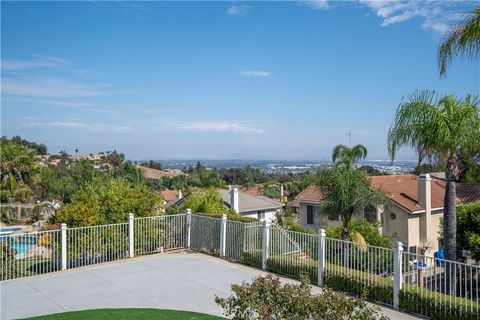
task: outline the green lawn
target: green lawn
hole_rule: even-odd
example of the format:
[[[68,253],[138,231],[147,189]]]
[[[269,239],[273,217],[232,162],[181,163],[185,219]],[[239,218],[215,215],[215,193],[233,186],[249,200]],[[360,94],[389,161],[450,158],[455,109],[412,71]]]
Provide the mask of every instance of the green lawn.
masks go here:
[[[220,317],[193,312],[157,309],[103,309],[69,312],[43,316],[29,318],[27,319],[44,320],[113,320],[212,320],[225,319]]]

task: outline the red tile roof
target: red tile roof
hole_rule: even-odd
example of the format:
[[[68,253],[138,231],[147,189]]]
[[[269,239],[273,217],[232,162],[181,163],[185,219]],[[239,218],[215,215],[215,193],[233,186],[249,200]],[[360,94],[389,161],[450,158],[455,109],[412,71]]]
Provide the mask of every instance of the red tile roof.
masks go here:
[[[294,200],[294,201],[299,202],[308,202],[319,203],[323,198],[323,194],[320,188],[316,185],[310,185],[296,196]]]
[[[160,193],[163,199],[167,202],[168,202],[177,198],[178,198],[178,191],[176,190],[162,190],[164,191],[160,191]]]
[[[367,177],[372,189],[382,192],[392,201],[411,213],[425,210],[425,208],[418,203],[418,176],[411,174],[406,174],[402,175],[388,175]],[[460,202],[467,203],[480,200],[480,184],[469,184],[457,183],[457,197]],[[445,189],[445,182],[440,179],[433,178],[431,181],[431,203],[432,209],[443,208]],[[319,203],[323,197],[320,187],[315,185],[311,185],[295,197],[294,201]]]

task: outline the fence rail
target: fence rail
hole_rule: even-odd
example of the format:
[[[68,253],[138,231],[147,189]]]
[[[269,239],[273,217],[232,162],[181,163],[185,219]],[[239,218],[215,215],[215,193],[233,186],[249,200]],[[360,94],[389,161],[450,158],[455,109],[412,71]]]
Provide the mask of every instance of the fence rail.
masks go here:
[[[181,249],[189,249],[221,257],[298,279],[302,273],[308,274],[312,282],[355,295],[405,311],[426,317],[441,319],[480,319],[479,291],[480,287],[480,266],[466,264],[405,252],[400,242],[392,249],[327,238],[323,230],[317,235],[287,230],[266,222],[247,223],[227,220],[226,215],[222,219],[191,214],[187,209],[187,214],[170,215],[136,218],[130,215],[127,223],[75,228],[67,228],[63,224],[61,230],[13,234],[0,237],[0,281],[18,278],[88,265],[129,258],[135,256]]]

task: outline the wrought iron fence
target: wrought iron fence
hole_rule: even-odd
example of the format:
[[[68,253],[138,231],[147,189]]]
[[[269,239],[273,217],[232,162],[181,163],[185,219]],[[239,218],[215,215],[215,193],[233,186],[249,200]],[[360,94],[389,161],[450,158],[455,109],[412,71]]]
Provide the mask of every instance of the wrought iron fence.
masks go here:
[[[220,223],[221,219],[210,217],[203,216],[199,215],[191,215],[190,244],[190,248],[201,252],[213,255],[219,255],[220,245]]]
[[[72,228],[68,228],[66,232],[66,260],[67,268],[72,268],[124,259],[129,257],[128,227],[128,223],[119,223],[121,224],[100,225],[96,226]]]
[[[225,254],[225,258],[261,268],[262,262],[262,239],[263,231],[261,222],[248,223],[226,220],[226,235]]]
[[[8,236],[3,236],[0,242],[1,251],[0,252],[0,281],[24,277],[56,271],[60,269],[60,239],[61,237],[59,229],[52,231],[45,231],[41,232],[13,234]]]
[[[140,255],[156,253],[167,251],[182,249],[186,247],[186,235],[187,231],[186,218],[186,214],[181,214],[177,215],[156,216],[139,218],[134,218],[134,251],[135,255]]]

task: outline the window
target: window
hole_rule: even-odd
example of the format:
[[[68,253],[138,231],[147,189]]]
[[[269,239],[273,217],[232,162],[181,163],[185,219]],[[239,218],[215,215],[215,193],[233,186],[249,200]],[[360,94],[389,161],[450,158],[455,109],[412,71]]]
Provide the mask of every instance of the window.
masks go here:
[[[396,214],[394,213],[390,213],[390,218],[391,220],[395,220],[396,218]]]
[[[339,220],[339,216],[338,213],[334,212],[336,213],[329,213],[328,216],[328,220],[333,221],[337,221]]]
[[[413,254],[417,254],[417,246],[410,246],[409,249],[409,253]]]
[[[376,222],[376,217],[377,211],[375,207],[371,205],[369,205],[365,208],[364,213],[364,219],[369,222],[372,223]]]
[[[260,220],[266,219],[265,218],[265,212],[263,211],[257,211],[257,219]]]
[[[317,206],[307,205],[307,224],[311,224],[318,225],[320,224],[320,208]]]

